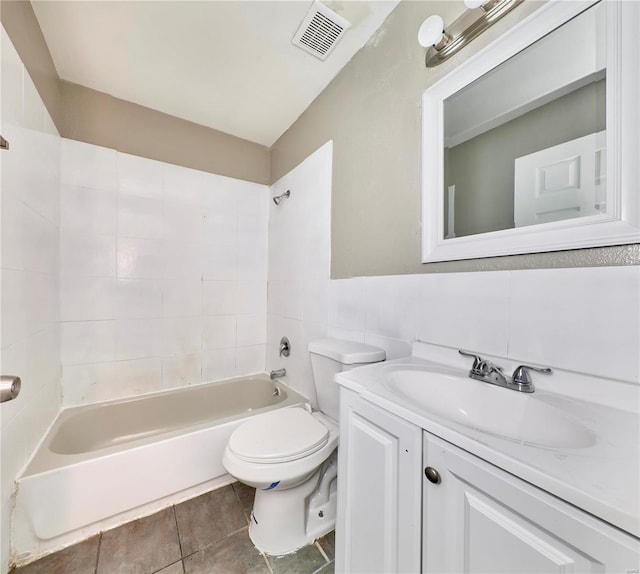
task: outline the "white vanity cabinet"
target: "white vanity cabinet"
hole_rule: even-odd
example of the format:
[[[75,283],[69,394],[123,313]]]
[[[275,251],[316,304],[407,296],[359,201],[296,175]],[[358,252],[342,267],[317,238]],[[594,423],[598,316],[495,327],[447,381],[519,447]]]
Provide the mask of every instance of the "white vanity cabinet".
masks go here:
[[[336,572],[369,574],[401,572],[414,573],[420,571],[421,519],[421,495],[422,429],[372,404],[353,392],[342,388],[340,392],[340,434],[338,488],[338,511],[336,533]]]
[[[639,541],[602,521],[453,445],[425,432],[423,466],[437,471],[440,482],[432,483],[425,477],[423,484],[423,573],[489,572],[493,573],[556,572],[637,572],[640,566]]]
[[[336,533],[336,573],[488,573],[609,572],[632,573],[640,570],[640,541],[635,537],[456,446],[426,431],[422,427],[386,410],[347,388],[341,386],[338,510]]]

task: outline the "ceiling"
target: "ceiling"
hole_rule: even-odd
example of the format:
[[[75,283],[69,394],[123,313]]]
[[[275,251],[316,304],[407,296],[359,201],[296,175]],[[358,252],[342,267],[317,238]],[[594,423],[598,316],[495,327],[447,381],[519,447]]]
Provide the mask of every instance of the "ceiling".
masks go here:
[[[79,1],[33,0],[32,4],[59,75],[62,79],[246,139],[269,146],[289,127],[376,31],[399,0],[360,0],[326,1],[326,5],[350,21],[352,25],[326,60],[322,61],[291,44],[291,39],[312,4],[312,0],[274,1],[270,0],[198,1]]]

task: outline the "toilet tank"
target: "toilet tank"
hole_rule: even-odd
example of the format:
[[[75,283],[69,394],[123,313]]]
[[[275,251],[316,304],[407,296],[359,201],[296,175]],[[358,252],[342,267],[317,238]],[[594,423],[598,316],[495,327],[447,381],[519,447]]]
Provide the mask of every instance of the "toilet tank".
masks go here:
[[[367,344],[344,340],[334,339],[319,339],[309,343],[308,349],[310,354],[313,376],[320,411],[337,421],[339,417],[339,388],[335,380],[336,374],[363,365],[384,361],[386,357],[384,349]]]

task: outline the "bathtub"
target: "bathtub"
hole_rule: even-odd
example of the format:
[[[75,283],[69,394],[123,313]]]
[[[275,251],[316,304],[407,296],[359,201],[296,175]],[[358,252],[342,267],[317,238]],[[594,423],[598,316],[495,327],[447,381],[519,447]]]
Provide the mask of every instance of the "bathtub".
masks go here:
[[[305,398],[282,384],[261,375],[167,391],[139,397],[65,409],[60,413],[18,481],[13,530],[13,557],[19,564],[107,529],[232,481],[222,465],[222,455],[230,434],[247,417],[270,410],[309,402]]]

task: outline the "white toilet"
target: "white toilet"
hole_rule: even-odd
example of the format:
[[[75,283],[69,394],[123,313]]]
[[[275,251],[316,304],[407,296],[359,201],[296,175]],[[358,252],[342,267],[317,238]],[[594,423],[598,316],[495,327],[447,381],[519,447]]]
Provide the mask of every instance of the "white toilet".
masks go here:
[[[365,364],[379,362],[385,360],[385,350],[373,346],[344,340],[323,339],[309,343],[309,350],[320,413],[301,406],[280,409],[253,417],[238,427],[231,435],[223,457],[223,463],[228,472],[240,481],[257,489],[248,533],[256,547],[267,554],[278,555],[290,553],[312,542],[335,528],[338,430],[339,394],[335,374]]]

